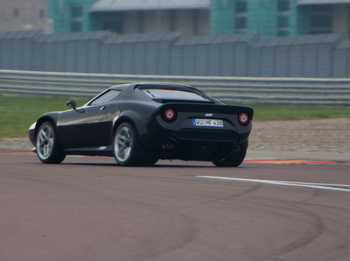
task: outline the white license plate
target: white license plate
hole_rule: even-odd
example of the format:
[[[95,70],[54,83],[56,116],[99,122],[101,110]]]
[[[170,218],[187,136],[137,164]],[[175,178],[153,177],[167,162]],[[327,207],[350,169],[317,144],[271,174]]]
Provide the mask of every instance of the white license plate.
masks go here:
[[[193,119],[192,122],[193,126],[198,126],[215,127],[223,127],[223,120],[213,119]]]

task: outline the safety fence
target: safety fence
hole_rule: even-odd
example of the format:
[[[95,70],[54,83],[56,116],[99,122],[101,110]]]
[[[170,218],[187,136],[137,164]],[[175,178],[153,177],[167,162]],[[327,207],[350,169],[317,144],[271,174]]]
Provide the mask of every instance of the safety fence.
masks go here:
[[[345,34],[329,34],[263,38],[258,33],[190,36],[184,36],[177,33],[162,33],[119,35],[113,34],[107,31],[91,32],[78,32],[46,34],[39,31],[20,31],[16,32],[0,32],[0,69],[57,72],[152,75],[218,76],[239,77],[295,77],[318,78],[350,78],[350,41]]]
[[[193,86],[222,101],[232,103],[254,103],[277,104],[304,104],[350,106],[350,79],[310,78],[267,78],[233,77],[191,76],[170,76],[148,75],[126,75],[79,73],[70,73],[27,71],[0,70],[0,94],[31,95],[61,96],[78,97],[92,97],[112,85],[135,82],[158,82],[156,83],[172,82],[186,84]]]

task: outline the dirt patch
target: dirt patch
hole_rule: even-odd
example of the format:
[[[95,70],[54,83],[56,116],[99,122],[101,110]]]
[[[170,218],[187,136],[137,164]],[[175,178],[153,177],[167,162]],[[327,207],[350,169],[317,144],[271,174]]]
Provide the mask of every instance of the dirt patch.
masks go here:
[[[311,152],[344,153],[350,153],[350,118],[343,118],[339,119],[306,120],[290,121],[279,121],[255,122],[252,133],[251,133],[249,149],[255,151],[296,151]]]
[[[24,138],[0,138],[0,149],[19,150],[31,150],[33,146],[27,137],[22,137]]]

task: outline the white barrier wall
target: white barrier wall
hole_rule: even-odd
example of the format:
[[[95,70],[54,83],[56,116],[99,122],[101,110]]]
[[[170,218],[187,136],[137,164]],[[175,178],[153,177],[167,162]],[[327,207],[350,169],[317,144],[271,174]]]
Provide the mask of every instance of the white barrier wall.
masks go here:
[[[26,71],[0,70],[0,94],[48,95],[78,97],[90,97],[113,85],[118,84],[136,82],[173,82],[187,84],[200,89],[224,102],[237,103],[266,103],[289,104],[308,104],[329,105],[350,106],[350,79],[303,78],[268,78],[246,77],[222,77],[200,76],[170,76],[148,75],[126,75],[104,74],[70,73]]]

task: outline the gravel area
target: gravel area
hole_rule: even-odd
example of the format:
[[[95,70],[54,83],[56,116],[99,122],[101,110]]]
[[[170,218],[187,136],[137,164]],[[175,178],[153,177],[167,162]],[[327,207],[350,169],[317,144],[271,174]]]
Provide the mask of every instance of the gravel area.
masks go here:
[[[350,153],[350,118],[341,118],[339,119],[305,120],[291,121],[278,121],[258,122],[254,123],[253,130],[251,134],[250,145],[249,149],[256,151],[262,151],[266,150],[271,151],[290,151],[316,152],[339,153]]]
[[[275,152],[275,155],[285,152],[292,153],[297,156],[305,155],[315,153],[324,153],[336,155],[340,155],[345,160],[350,159],[350,118],[340,118],[338,119],[306,120],[290,121],[278,121],[254,122],[253,130],[250,139],[248,152],[256,152],[260,155],[264,155],[264,152]],[[24,138],[0,139],[0,149],[15,150],[31,150],[32,146],[28,139],[25,136]]]
[[[22,137],[24,138],[0,138],[0,149],[5,150],[31,150],[33,146],[32,147],[31,143],[27,137]]]

